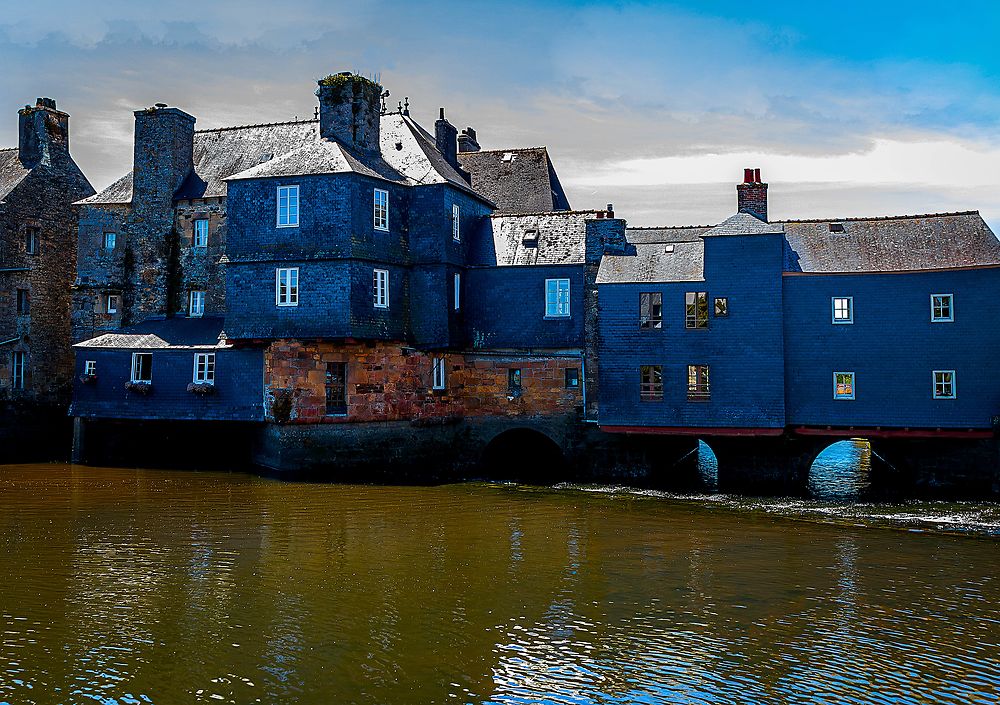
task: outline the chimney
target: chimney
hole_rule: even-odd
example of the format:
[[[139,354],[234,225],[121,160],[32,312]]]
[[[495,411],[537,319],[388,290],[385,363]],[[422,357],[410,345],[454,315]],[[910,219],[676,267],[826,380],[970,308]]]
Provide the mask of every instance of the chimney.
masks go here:
[[[366,78],[347,71],[325,77],[318,82],[320,133],[323,138],[335,141],[346,147],[371,152],[379,152],[382,86]]]
[[[133,166],[133,196],[136,203],[172,201],[174,194],[193,169],[193,146],[195,118],[182,110],[158,103],[153,107],[135,111],[134,157]]]
[[[437,148],[443,155],[448,163],[457,169],[459,167],[457,157],[457,130],[445,117],[445,109],[440,107],[440,117],[435,123],[435,135]]]
[[[474,152],[479,152],[481,148],[477,140],[476,133],[472,127],[467,127],[458,137],[458,149],[459,153]]]
[[[738,197],[738,211],[748,213],[766,222],[768,218],[768,211],[767,196],[768,184],[761,182],[760,168],[746,168],[744,172],[744,182],[737,185]]]
[[[18,143],[19,159],[24,167],[30,168],[42,163],[50,165],[53,155],[59,154],[68,154],[69,142],[68,114],[57,110],[55,100],[48,98],[38,98],[34,107],[28,106],[19,111],[19,139]]]

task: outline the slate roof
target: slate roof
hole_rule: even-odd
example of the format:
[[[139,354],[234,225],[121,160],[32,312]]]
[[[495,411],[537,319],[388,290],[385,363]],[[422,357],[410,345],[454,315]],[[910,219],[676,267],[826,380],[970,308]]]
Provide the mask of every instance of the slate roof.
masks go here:
[[[435,138],[409,116],[398,113],[389,113],[381,117],[380,130],[380,148],[383,159],[405,176],[414,185],[437,183],[447,183],[487,201],[491,206],[498,205],[491,195],[474,188],[444,157],[437,148]]]
[[[186,318],[176,318],[149,320],[75,344],[75,348],[164,349],[216,348],[225,346],[222,317]]]
[[[549,157],[546,147],[501,150],[489,150],[459,153],[458,158],[461,165],[471,176],[472,187],[498,205],[499,211],[503,213],[529,213],[570,210],[570,205]]]
[[[25,168],[20,162],[18,148],[0,149],[0,201],[11,193],[16,186],[30,173],[30,169]]]
[[[587,220],[595,217],[596,210],[536,213],[516,215],[508,214],[494,215],[484,220],[483,229],[480,234],[484,241],[476,249],[476,264],[485,265],[510,266],[553,265],[562,264],[581,264],[585,263]],[[526,237],[529,243],[536,241],[537,245],[526,244]]]
[[[338,143],[324,139],[318,139],[281,156],[231,176],[226,180],[240,180],[269,177],[330,174],[341,173],[356,173],[371,177],[404,184],[407,179],[380,158],[373,158],[369,155],[354,155]]]
[[[779,223],[768,223],[748,213],[740,212],[729,217],[722,223],[707,230],[703,235],[710,236],[773,234],[779,234],[783,232],[783,226]]]
[[[617,283],[704,281],[704,241],[700,238],[692,240],[683,240],[669,243],[657,242],[634,243],[634,254],[622,255],[606,255],[602,258],[597,277],[597,284]]]

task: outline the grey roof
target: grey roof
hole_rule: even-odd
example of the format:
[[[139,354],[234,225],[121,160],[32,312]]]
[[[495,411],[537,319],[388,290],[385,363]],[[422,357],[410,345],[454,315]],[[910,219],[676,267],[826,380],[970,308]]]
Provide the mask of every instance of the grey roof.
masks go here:
[[[665,227],[650,228],[646,227],[626,228],[626,235],[627,241],[634,244],[649,243],[663,243],[696,241],[715,226],[705,226]]]
[[[11,193],[16,186],[30,173],[30,169],[25,168],[20,161],[18,148],[11,148],[7,149],[0,149],[0,201]]]
[[[471,175],[472,187],[493,201],[502,213],[527,213],[568,210],[570,206],[545,147],[528,148],[458,153],[460,165]]]
[[[496,203],[489,195],[473,188],[459,172],[448,162],[437,148],[435,138],[407,115],[396,113],[390,113],[382,116],[380,126],[380,150],[386,162],[405,176],[414,185],[437,183],[447,183],[485,200],[492,206]]]
[[[580,264],[585,263],[587,220],[595,216],[596,211],[562,211],[517,215],[495,215],[486,220],[486,236],[492,235],[492,244],[495,261],[487,261],[482,263],[502,266],[518,266],[568,264]],[[526,236],[537,234],[537,246],[526,246],[525,241]]]
[[[178,317],[158,320],[150,320],[87,340],[73,345],[77,348],[150,349],[171,349],[216,348],[225,346],[225,337],[223,331],[223,317],[188,318]]]
[[[749,235],[764,234],[779,234],[783,232],[783,226],[779,223],[768,223],[751,214],[744,212],[740,212],[731,216],[721,223],[705,232],[705,236]]]
[[[597,283],[664,282],[704,281],[704,241],[700,238],[692,240],[684,240],[666,243],[660,242],[634,243],[634,254],[620,255],[606,255],[602,258],[597,277]]]
[[[380,158],[362,154],[354,155],[337,142],[320,138],[281,156],[257,165],[249,169],[230,176],[226,180],[240,180],[269,177],[347,173],[358,173],[366,176],[405,184],[405,178]]]

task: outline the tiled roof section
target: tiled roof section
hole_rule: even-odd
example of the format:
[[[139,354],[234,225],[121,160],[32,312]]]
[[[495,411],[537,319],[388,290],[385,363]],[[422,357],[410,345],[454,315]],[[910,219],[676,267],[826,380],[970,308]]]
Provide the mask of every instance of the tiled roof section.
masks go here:
[[[204,318],[174,318],[145,321],[113,333],[104,334],[83,342],[77,343],[75,348],[162,349],[216,348],[224,346],[223,317],[206,317]]]
[[[0,149],[0,201],[11,193],[16,186],[30,173],[30,169],[26,169],[21,163],[19,157],[19,153],[17,148],[12,148],[8,149]]]
[[[545,147],[502,150],[489,150],[459,153],[458,158],[463,168],[471,174],[472,187],[494,202],[502,213],[525,213],[569,210],[570,206]]]
[[[476,265],[517,266],[571,264],[581,264],[585,263],[587,220],[595,216],[596,211],[565,211],[522,215],[496,215],[484,220],[481,246],[476,248]]]
[[[666,227],[658,227],[654,228],[646,227],[626,228],[626,238],[628,242],[633,244],[654,243],[689,242],[697,240],[715,226],[704,226]]]
[[[768,223],[748,213],[740,212],[731,216],[721,223],[705,232],[705,236],[747,235],[766,234],[779,234],[783,232],[783,226],[779,223]]]
[[[602,258],[597,277],[597,284],[617,283],[668,282],[704,281],[704,241],[700,238],[668,242],[646,242],[634,244],[635,254],[625,255],[606,255]]]
[[[977,211],[966,212],[864,219],[789,221],[783,223],[786,235],[785,272],[869,272],[935,269],[1000,263],[1000,243]]]
[[[357,173],[376,178],[405,184],[406,179],[379,157],[363,154],[352,154],[340,144],[326,139],[318,139],[283,155],[228,177],[228,180],[239,180],[283,176],[313,175],[343,173]]]

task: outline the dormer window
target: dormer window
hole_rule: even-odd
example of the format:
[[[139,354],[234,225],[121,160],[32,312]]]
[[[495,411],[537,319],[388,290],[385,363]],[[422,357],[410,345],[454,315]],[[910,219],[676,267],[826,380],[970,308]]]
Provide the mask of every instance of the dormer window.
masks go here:
[[[389,194],[387,190],[379,189],[374,189],[373,207],[374,229],[388,232],[388,210]]]
[[[829,223],[829,231],[832,233],[845,233],[845,228],[843,223]]]
[[[527,248],[537,248],[539,241],[539,231],[536,229],[529,229],[525,231],[522,240],[523,246]]]
[[[296,184],[292,186],[279,186],[277,189],[277,227],[298,227],[299,223],[299,188]]]

